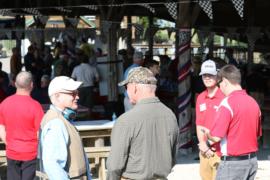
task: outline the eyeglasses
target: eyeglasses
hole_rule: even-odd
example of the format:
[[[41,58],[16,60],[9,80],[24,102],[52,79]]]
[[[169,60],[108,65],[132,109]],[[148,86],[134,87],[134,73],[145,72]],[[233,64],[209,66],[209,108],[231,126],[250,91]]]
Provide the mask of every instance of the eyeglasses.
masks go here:
[[[205,78],[215,78],[217,76],[210,74],[203,74],[202,77]]]
[[[58,92],[60,93],[70,95],[74,98],[76,98],[77,94],[78,96],[78,91],[71,91],[69,92]]]

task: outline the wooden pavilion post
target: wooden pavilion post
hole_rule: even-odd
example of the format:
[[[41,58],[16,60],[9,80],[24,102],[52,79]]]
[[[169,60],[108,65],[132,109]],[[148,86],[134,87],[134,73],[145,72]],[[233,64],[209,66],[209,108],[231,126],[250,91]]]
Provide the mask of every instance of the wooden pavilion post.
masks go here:
[[[248,17],[247,19],[249,28],[253,26],[255,21],[255,11],[256,3],[251,0],[247,0],[246,2],[247,4],[247,17]],[[248,37],[248,55],[247,70],[249,74],[251,71],[254,57],[253,52],[254,52],[255,44],[256,41],[253,40],[253,38]]]
[[[132,19],[130,15],[128,15],[127,18],[127,27],[128,31],[127,40],[127,48],[129,51],[132,45]]]
[[[149,32],[148,43],[149,58],[150,57],[152,58],[153,56],[153,52],[154,38],[153,29],[152,30],[153,26],[153,16],[149,16],[148,19],[149,17],[149,28],[148,26],[149,30],[150,34]]]
[[[35,33],[38,33],[40,36],[40,38],[38,42],[36,42],[37,44],[37,46],[39,50],[43,50],[44,48],[45,38],[44,31],[46,24],[47,23],[43,24],[38,16],[33,16],[36,26],[36,27],[39,31]]]
[[[108,60],[109,64],[108,73],[108,102],[113,103],[117,102],[118,100],[118,85],[117,87],[118,79],[117,58],[117,31],[120,27],[120,21],[122,20],[124,11],[124,7],[121,7],[109,6],[106,8],[102,6],[100,6],[101,18],[101,23],[103,19],[104,20],[107,21],[109,28],[107,35],[108,45]],[[111,0],[109,4],[113,4],[114,2],[115,1]],[[98,3],[102,5],[101,0],[99,0]]]
[[[116,102],[118,99],[118,89],[117,82],[118,84],[117,69],[117,64],[112,62],[116,62],[117,60],[117,25],[119,24],[112,24],[110,27],[108,37],[108,54],[109,68],[108,93],[108,101],[112,102]]]
[[[15,26],[25,29],[25,24],[26,23],[22,24],[21,23],[22,20],[25,22],[25,18],[24,17],[16,16],[17,22],[15,23],[19,24]],[[22,37],[19,38],[16,34],[16,49],[17,47],[21,55],[21,48],[22,40],[21,42]],[[23,27],[19,27],[22,26],[23,25]]]
[[[180,3],[183,1],[179,1],[179,7],[177,21],[176,25],[178,30],[177,34],[178,38],[178,42],[176,45],[177,49],[176,50],[176,59],[178,62],[178,95],[177,104],[178,110],[177,108],[179,127],[179,152],[182,154],[189,154],[192,150],[191,145],[192,147],[192,127],[191,104],[191,80],[190,76],[191,60],[191,46],[190,48],[191,40],[191,15],[190,11],[191,5],[190,1],[185,3]]]

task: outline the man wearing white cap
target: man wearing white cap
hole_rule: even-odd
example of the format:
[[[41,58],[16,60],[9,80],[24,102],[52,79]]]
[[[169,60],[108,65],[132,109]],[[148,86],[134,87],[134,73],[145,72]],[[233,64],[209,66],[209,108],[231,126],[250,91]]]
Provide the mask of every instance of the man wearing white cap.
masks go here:
[[[217,71],[215,62],[211,60],[206,60],[202,65],[200,74],[202,77],[203,82],[206,88],[206,90],[199,94],[196,103],[196,122],[197,136],[199,143],[204,142],[208,139],[205,136],[204,132],[209,132],[213,124],[214,119],[216,112],[216,110],[224,97],[224,95],[218,87],[217,84]],[[220,158],[220,150],[218,145],[216,145],[212,148],[205,151],[200,150],[200,175],[203,180],[214,180],[216,176],[216,172]]]
[[[65,76],[60,76],[53,79],[49,85],[48,92],[52,104],[42,120],[41,124],[39,152],[40,166],[40,171],[36,174],[40,177],[48,179],[59,179],[63,180],[70,179],[91,179],[88,161],[85,155],[81,139],[77,130],[72,124],[76,114],[75,111],[78,107],[77,102],[79,98],[77,89],[81,86],[82,82],[77,81]]]

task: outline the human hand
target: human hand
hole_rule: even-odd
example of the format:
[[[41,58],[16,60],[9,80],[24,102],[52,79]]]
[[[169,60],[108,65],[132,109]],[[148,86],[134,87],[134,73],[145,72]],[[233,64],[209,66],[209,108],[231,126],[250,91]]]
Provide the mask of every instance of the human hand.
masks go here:
[[[209,148],[206,143],[206,142],[203,141],[199,143],[198,146],[200,151],[204,153],[203,154],[207,152],[209,149]]]
[[[213,157],[214,156],[214,152],[210,149],[203,154],[208,158]]]

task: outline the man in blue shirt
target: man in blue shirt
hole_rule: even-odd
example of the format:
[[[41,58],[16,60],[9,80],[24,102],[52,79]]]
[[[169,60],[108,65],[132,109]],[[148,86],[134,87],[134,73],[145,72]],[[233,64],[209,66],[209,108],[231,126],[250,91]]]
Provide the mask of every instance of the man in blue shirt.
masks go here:
[[[77,81],[65,76],[60,76],[53,79],[49,85],[48,92],[52,104],[42,120],[41,124],[39,149],[40,169],[37,174],[40,177],[53,180],[84,179],[91,179],[88,160],[85,154],[83,146],[78,131],[72,124],[75,115],[75,111],[78,107],[77,103],[79,98],[77,89],[81,86],[82,82]]]
[[[143,56],[142,52],[140,52],[136,51],[133,56],[133,64],[131,65],[125,70],[124,75],[124,79],[127,79],[128,75],[128,74],[130,71],[132,69],[136,67],[142,66],[144,62],[143,57]],[[126,112],[132,108],[133,106],[129,99],[127,92],[126,90],[124,94],[125,96],[124,100],[124,104],[125,112]]]

